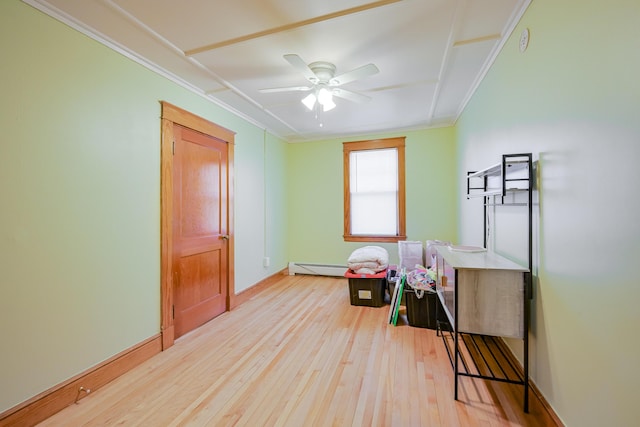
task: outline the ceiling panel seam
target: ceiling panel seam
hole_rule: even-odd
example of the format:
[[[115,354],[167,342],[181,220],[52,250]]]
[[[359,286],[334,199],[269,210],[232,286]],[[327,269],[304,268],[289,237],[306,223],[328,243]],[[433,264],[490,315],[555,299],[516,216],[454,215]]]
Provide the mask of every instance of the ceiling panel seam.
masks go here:
[[[185,56],[190,56],[250,40],[283,32],[345,16],[353,14],[399,2],[404,0],[383,0],[379,1],[347,9],[287,24],[277,27],[234,38],[227,40],[191,49],[184,52]]]

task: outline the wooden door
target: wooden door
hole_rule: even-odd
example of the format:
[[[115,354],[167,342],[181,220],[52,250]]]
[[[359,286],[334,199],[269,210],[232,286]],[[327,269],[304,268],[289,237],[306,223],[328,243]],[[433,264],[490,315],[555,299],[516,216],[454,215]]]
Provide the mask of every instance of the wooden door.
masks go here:
[[[172,312],[176,338],[203,324],[227,310],[228,245],[227,212],[228,195],[227,190],[227,142],[174,123],[173,186],[173,222],[172,279],[173,303]]]

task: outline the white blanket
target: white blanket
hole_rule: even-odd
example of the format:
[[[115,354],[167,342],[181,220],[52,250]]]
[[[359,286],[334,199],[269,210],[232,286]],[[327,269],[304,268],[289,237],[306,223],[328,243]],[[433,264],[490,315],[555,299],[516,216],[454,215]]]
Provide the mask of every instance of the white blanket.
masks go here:
[[[348,259],[348,268],[358,274],[374,274],[384,270],[388,267],[389,258],[388,253],[384,248],[377,246],[366,246],[354,250]]]

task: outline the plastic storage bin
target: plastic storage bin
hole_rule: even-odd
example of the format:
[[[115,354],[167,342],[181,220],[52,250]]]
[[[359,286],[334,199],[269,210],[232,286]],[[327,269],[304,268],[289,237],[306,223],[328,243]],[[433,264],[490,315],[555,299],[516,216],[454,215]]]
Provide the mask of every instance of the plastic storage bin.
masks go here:
[[[436,256],[436,248],[439,246],[450,246],[452,242],[437,240],[427,240],[425,247],[425,261],[427,267],[435,266]]]
[[[387,271],[386,290],[387,288],[387,299],[390,304],[395,288],[400,280],[401,278],[401,271],[399,270],[397,265],[389,265]],[[401,299],[400,305],[405,305],[405,297],[403,292]]]
[[[398,241],[398,250],[400,263],[398,267],[400,269],[405,268],[407,272],[415,269],[416,265],[424,266],[424,255],[422,241]]]
[[[368,275],[356,274],[347,269],[345,276],[348,280],[351,305],[361,306],[380,307],[384,305],[385,301],[385,291],[387,280],[387,271],[385,270],[373,275]]]
[[[404,295],[406,299],[406,309],[407,319],[410,326],[432,329],[437,329],[437,320],[446,322],[447,319],[443,309],[437,306],[440,302],[436,293],[432,292],[424,292],[422,298],[418,298],[414,290],[410,288],[405,290]]]

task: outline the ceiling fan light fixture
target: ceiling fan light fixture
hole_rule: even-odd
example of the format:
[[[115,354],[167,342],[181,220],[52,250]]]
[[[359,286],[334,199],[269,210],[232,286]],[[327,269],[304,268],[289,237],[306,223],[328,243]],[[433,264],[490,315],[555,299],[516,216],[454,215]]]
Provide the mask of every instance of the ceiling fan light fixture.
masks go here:
[[[330,111],[336,107],[336,105],[333,100],[333,96],[331,90],[323,87],[319,89],[316,93],[311,93],[302,99],[301,102],[311,111],[313,110],[316,104],[316,100],[322,107],[324,112]]]
[[[314,93],[311,93],[302,99],[301,101],[310,111],[313,110],[316,101],[316,97]]]
[[[336,107],[336,105],[333,100],[333,96],[332,91],[325,87],[321,87],[318,92],[317,99],[319,104],[323,106],[323,111],[326,112],[331,110]]]
[[[323,111],[326,112],[331,110],[336,107],[336,105],[331,98],[329,98],[323,103],[320,104],[323,105]]]
[[[327,88],[323,87],[319,89],[317,99],[318,97],[318,102],[322,105],[326,104],[324,103],[332,102],[332,93]]]
[[[302,73],[311,86],[296,86],[259,89],[263,93],[310,91],[301,101],[309,111],[315,111],[317,119],[319,111],[327,112],[335,108],[334,96],[354,102],[361,103],[367,102],[371,99],[364,95],[337,87],[356,80],[378,73],[379,69],[373,64],[367,64],[336,76],[336,68],[334,64],[323,61],[318,61],[308,64],[296,54],[285,54],[284,59]]]

